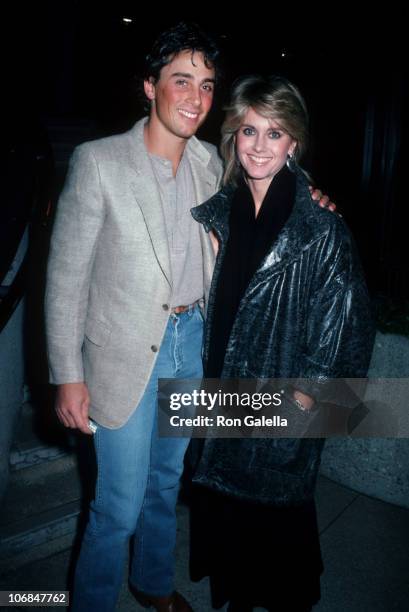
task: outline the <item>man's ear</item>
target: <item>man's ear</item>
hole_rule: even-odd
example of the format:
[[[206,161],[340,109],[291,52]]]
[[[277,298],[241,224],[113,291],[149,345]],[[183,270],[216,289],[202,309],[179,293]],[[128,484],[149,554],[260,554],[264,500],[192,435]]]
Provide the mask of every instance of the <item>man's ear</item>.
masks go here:
[[[144,80],[144,91],[147,98],[151,101],[155,99],[156,88],[155,90],[155,82],[152,76],[148,78],[150,79]]]

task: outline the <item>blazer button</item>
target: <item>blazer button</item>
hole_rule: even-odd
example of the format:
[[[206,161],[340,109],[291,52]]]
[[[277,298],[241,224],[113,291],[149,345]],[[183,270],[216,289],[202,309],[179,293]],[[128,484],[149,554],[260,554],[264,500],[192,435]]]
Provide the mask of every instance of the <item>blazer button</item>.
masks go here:
[[[157,345],[153,345],[152,344],[151,349],[153,352],[157,352],[158,351],[158,347]]]
[[[169,309],[169,305],[167,304],[163,304],[162,307],[164,311],[168,311]]]

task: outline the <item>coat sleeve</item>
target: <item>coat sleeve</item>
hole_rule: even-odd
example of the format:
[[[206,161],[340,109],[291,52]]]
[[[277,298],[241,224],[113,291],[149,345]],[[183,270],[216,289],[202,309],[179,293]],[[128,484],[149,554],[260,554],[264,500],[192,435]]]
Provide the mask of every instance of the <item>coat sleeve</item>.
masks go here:
[[[306,340],[301,360],[300,379],[296,385],[299,390],[318,399],[324,399],[329,388],[329,380],[337,378],[362,378],[366,376],[371,356],[375,332],[369,296],[357,252],[351,236],[341,221],[337,219],[323,242],[319,245],[310,302],[307,312]]]
[[[91,274],[98,238],[104,219],[104,207],[97,163],[88,145],[82,145],[75,150],[70,162],[66,182],[58,203],[55,222],[52,234],[47,274],[45,306],[47,345],[50,373],[50,382],[57,384],[72,382],[79,382],[84,380],[82,357],[82,348]]]

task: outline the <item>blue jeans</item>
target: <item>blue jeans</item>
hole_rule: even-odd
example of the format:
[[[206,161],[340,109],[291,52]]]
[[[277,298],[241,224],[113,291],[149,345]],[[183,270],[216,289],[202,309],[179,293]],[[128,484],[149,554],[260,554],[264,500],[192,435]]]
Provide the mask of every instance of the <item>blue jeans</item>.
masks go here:
[[[181,314],[170,316],[164,337],[149,383],[137,409],[120,429],[108,429],[98,424],[94,439],[98,469],[95,499],[91,504],[89,521],[84,536],[75,574],[72,611],[114,611],[121,586],[130,536],[135,536],[129,579],[134,587],[151,595],[164,596],[173,592],[174,552],[176,537],[176,505],[185,452],[189,442],[189,438],[158,438],[157,433],[157,378],[202,378],[201,352],[203,331],[203,319],[199,306]]]

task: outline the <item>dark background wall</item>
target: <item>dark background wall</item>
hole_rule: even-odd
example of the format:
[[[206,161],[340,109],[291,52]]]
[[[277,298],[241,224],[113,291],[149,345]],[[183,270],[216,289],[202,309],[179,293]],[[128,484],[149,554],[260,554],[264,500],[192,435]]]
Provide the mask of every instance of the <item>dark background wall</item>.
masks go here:
[[[398,297],[409,297],[409,266],[406,250],[404,175],[407,165],[408,131],[407,127],[408,83],[404,60],[405,50],[404,17],[391,5],[378,14],[373,11],[359,20],[352,10],[340,4],[313,14],[289,4],[280,8],[258,5],[252,14],[250,5],[246,8],[225,5],[223,14],[213,5],[203,3],[194,9],[177,4],[166,10],[156,4],[145,4],[142,17],[135,2],[118,1],[109,9],[94,2],[49,2],[28,10],[20,5],[17,16],[8,24],[17,31],[11,57],[12,93],[19,98],[23,112],[29,107],[44,116],[79,117],[91,119],[99,136],[127,129],[143,113],[138,98],[138,80],[144,55],[158,32],[181,19],[195,20],[219,36],[226,55],[226,78],[218,93],[214,109],[200,136],[218,143],[223,104],[234,77],[247,72],[281,73],[299,85],[310,109],[312,139],[309,153],[303,163],[311,172],[318,186],[331,196],[353,230],[373,292]]]

